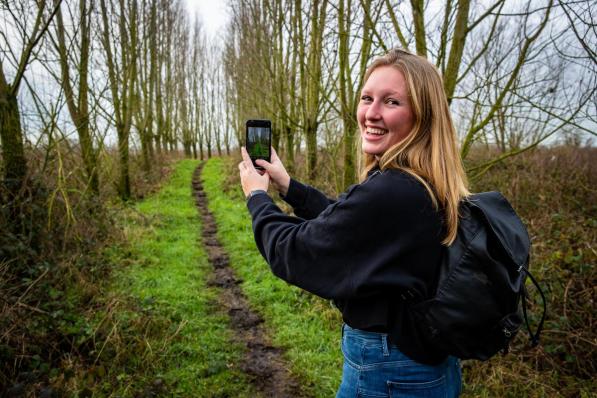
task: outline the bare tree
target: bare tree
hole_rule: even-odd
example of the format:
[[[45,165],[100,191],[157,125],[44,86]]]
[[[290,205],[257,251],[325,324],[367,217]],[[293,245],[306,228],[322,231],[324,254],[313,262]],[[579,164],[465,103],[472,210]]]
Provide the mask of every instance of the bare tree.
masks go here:
[[[310,18],[309,46],[307,50],[306,57],[299,60],[301,63],[305,60],[307,62],[301,65],[301,77],[304,96],[303,107],[303,120],[306,140],[307,154],[307,171],[310,178],[314,178],[317,171],[317,131],[319,123],[319,118],[320,104],[322,100],[321,89],[321,63],[324,56],[323,51],[323,35],[327,13],[328,0],[315,0],[311,2],[309,13],[310,13]]]
[[[137,73],[138,39],[137,23],[138,15],[137,0],[119,0],[116,5],[113,0],[100,0],[103,29],[102,43],[104,48],[116,129],[118,138],[118,145],[120,168],[120,174],[118,188],[120,197],[124,200],[128,200],[131,195],[129,167],[129,137],[131,128],[135,97],[134,88],[135,77]]]
[[[61,74],[60,83],[64,91],[69,112],[72,120],[78,133],[82,156],[91,190],[94,194],[99,194],[99,183],[97,155],[93,145],[89,121],[89,103],[88,99],[89,91],[88,78],[90,54],[90,28],[92,11],[90,7],[91,3],[85,0],[80,0],[79,5],[79,13],[75,32],[79,33],[79,43],[75,44],[75,37],[67,44],[66,33],[61,9],[59,7],[56,18],[56,45],[59,58]],[[69,53],[71,57],[74,49],[78,55],[78,64],[72,65],[69,61]],[[71,74],[71,68],[73,69],[78,83],[77,92],[73,87],[73,80]]]
[[[133,122],[135,129],[138,134],[141,147],[141,151],[143,168],[147,174],[151,171],[154,154],[153,137],[154,139],[154,116],[153,105],[154,101],[157,76],[157,0],[142,1],[142,10],[140,14],[140,36],[139,43],[140,53],[137,60],[138,64],[137,69],[138,73],[134,77],[134,93],[135,99],[134,103],[135,107],[133,113]]]
[[[203,129],[204,123],[204,118],[203,107],[204,109],[203,95],[205,83],[205,65],[206,61],[205,46],[204,39],[202,35],[201,25],[197,14],[194,21],[192,41],[191,72],[192,87],[191,90],[191,98],[193,109],[193,125],[192,129],[193,137],[193,146],[195,154],[195,158],[197,158],[197,150],[199,153],[199,159],[204,160],[204,142],[205,130]]]
[[[11,47],[10,39],[3,32],[2,36],[2,52],[8,56],[0,59],[0,138],[2,146],[2,155],[4,166],[4,180],[9,192],[13,197],[17,196],[27,173],[27,163],[25,155],[21,118],[17,98],[26,70],[30,62],[34,49],[46,32],[53,18],[60,8],[60,1],[50,5],[46,0],[32,3],[5,3],[2,10],[3,16],[16,32],[20,35],[18,43],[23,45],[18,51]],[[7,63],[12,67],[14,74],[12,81],[8,80],[5,69]],[[35,15],[32,27],[26,22],[30,20],[26,16],[30,11]]]
[[[343,184],[345,188],[349,185],[356,182],[355,141],[357,129],[356,116],[356,109],[360,95],[359,90],[362,84],[368,61],[371,55],[372,47],[372,28],[375,24],[381,11],[381,6],[377,6],[377,10],[372,10],[372,0],[361,0],[360,4],[363,10],[361,19],[360,30],[355,31],[358,27],[358,9],[353,10],[352,0],[346,0],[346,6],[344,0],[338,0],[338,51],[339,67],[338,96],[340,104],[339,112],[343,128],[344,170],[343,175]],[[360,50],[352,50],[355,45],[360,45]],[[357,51],[358,57],[350,56]]]

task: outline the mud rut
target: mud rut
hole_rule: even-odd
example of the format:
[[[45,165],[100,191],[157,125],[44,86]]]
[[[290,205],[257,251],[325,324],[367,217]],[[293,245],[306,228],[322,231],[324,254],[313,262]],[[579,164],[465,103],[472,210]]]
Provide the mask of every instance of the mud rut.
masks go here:
[[[239,287],[242,280],[236,277],[233,270],[229,265],[229,257],[217,238],[217,227],[214,217],[208,209],[206,196],[200,178],[201,173],[204,163],[201,163],[194,172],[192,182],[193,192],[203,225],[203,240],[210,263],[213,267],[214,271],[208,283],[211,286],[216,286],[220,288],[218,303],[226,310],[230,317],[230,326],[234,333],[234,340],[246,347],[246,352],[240,364],[240,369],[248,375],[256,390],[266,397],[306,397],[305,393],[301,391],[299,382],[291,376],[288,370],[288,366],[282,358],[283,350],[272,346],[267,338],[263,324],[263,318],[258,314],[250,309],[247,299]]]

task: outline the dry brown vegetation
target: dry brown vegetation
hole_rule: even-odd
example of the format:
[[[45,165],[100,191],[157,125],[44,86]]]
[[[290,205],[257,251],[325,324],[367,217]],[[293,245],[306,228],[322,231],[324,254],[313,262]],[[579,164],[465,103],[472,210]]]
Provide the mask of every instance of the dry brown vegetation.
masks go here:
[[[10,396],[43,391],[43,386],[51,375],[55,377],[62,365],[74,357],[83,363],[91,359],[90,352],[95,349],[95,331],[86,329],[83,315],[96,310],[92,306],[100,292],[101,283],[110,272],[112,266],[100,255],[102,246],[121,243],[124,237],[115,225],[119,204],[116,187],[105,183],[97,196],[88,191],[81,157],[76,148],[62,146],[44,151],[28,151],[28,161],[31,166],[20,196],[21,229],[17,230],[7,228],[8,193],[1,191],[2,204],[0,218],[0,393]],[[159,157],[151,174],[144,173],[139,167],[131,167],[134,198],[140,198],[155,190],[168,174],[170,161],[178,157],[175,152],[168,157]],[[114,154],[107,152],[102,154],[104,167],[99,173],[103,181],[115,181],[109,174],[114,173]],[[134,166],[141,163],[133,160]]]
[[[540,282],[547,297],[548,316],[542,336],[541,345],[536,349],[527,349],[528,336],[521,332],[511,355],[481,364],[469,365],[466,382],[477,385],[487,384],[488,376],[491,383],[504,383],[504,395],[516,385],[530,385],[536,392],[536,396],[552,396],[560,393],[565,396],[579,396],[580,390],[597,392],[594,378],[597,373],[597,336],[595,324],[595,306],[597,279],[595,268],[597,260],[597,147],[584,148],[565,146],[552,148],[540,148],[521,155],[495,167],[473,184],[474,191],[498,190],[505,194],[526,224],[532,241],[530,269]],[[531,290],[533,315],[531,319],[536,327],[542,308],[538,292]]]

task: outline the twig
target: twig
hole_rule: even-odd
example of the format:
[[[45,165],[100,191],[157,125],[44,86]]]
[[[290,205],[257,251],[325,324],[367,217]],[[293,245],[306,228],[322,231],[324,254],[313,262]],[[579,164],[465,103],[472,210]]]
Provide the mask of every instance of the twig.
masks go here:
[[[42,314],[46,315],[50,314],[48,312],[40,309],[36,307],[33,307],[21,302],[18,302],[14,304],[20,306],[21,306],[33,311],[38,312]]]
[[[572,336],[578,340],[585,342],[594,347],[597,347],[597,341],[592,341],[580,335],[569,330],[546,329],[544,329],[542,333],[545,334],[551,334],[549,333],[558,334],[563,334],[568,336]]]
[[[161,350],[162,351],[166,349],[166,345],[170,343],[179,333],[182,329],[188,322],[188,320],[184,319],[186,320],[182,320],[177,328],[177,330],[170,336],[165,339],[164,338],[164,343]]]
[[[566,319],[567,317],[567,299],[568,293],[570,286],[572,283],[573,279],[570,279],[567,284],[564,292],[563,303],[563,315]]]
[[[108,341],[112,335],[115,331],[117,326],[118,326],[118,322],[116,322],[113,327],[112,329],[106,338],[101,348],[94,361],[93,366],[95,366],[101,355],[103,351],[103,350],[107,344]]]
[[[50,268],[48,268],[32,283],[28,286],[24,293],[20,296],[16,303],[17,304],[21,303],[20,302],[28,293],[35,284],[48,273],[49,269]]]

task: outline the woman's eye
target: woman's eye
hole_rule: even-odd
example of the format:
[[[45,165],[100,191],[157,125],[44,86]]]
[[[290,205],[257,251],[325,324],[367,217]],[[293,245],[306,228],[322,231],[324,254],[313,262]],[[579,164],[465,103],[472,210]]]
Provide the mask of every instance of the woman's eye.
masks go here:
[[[390,99],[392,98],[388,99],[387,98],[386,103],[387,103],[391,105],[400,105],[400,102],[398,100],[394,99]]]
[[[361,97],[361,101],[367,102],[371,102],[372,100],[370,96],[366,95],[362,95]]]

